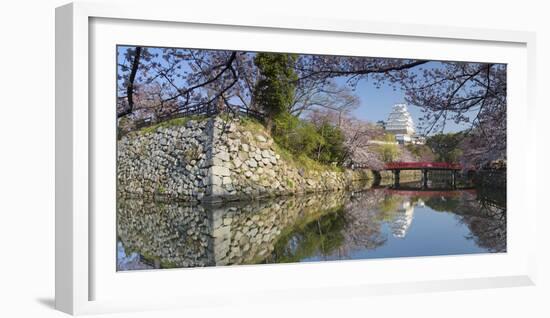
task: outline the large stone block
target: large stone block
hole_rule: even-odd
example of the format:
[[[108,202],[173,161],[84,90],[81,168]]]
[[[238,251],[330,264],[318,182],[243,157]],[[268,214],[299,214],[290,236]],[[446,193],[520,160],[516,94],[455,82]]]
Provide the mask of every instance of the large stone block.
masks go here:
[[[233,163],[235,167],[235,168],[239,168],[242,164],[242,162],[239,158],[235,158],[233,161]]]
[[[231,175],[230,171],[227,167],[219,166],[212,166],[211,169],[211,173],[215,176],[229,176]]]
[[[229,177],[223,177],[222,182],[224,185],[229,184],[233,183],[232,182],[232,179]]]
[[[227,152],[223,151],[222,151],[217,154],[216,154],[215,158],[218,158],[224,161],[229,161],[230,159],[229,154]]]
[[[248,160],[247,163],[249,167],[253,168],[257,167],[258,164],[257,164],[256,160],[255,160],[252,158]]]

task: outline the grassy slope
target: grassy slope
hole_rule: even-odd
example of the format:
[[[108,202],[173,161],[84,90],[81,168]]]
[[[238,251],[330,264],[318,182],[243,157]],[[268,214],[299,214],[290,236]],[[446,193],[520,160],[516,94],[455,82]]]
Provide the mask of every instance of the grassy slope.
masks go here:
[[[304,155],[299,155],[291,153],[290,151],[277,144],[274,139],[274,148],[275,152],[281,156],[281,158],[293,166],[297,168],[302,168],[307,171],[315,171],[319,172],[326,171],[336,171],[341,172],[344,170],[340,167],[323,164]],[[241,125],[244,129],[249,131],[255,134],[261,134],[271,136],[271,135],[260,122],[251,118],[242,118],[240,121]]]

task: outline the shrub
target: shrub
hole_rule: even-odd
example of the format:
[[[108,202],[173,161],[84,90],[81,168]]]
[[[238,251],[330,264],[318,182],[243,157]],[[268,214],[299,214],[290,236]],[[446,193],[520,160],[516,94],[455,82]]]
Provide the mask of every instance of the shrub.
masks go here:
[[[431,149],[431,148],[426,145],[409,144],[405,146],[407,147],[406,148],[410,153],[414,155],[416,160],[421,161],[433,161],[435,160],[435,156]]]
[[[296,117],[286,112],[277,116],[274,121],[274,137],[277,143],[291,152],[297,155],[304,154],[310,157],[319,146],[325,142],[323,138],[318,133],[314,125],[310,123],[303,121]]]
[[[285,112],[274,117],[273,136],[277,144],[295,158],[315,170],[313,166],[324,164],[341,163],[345,155],[346,151],[344,143],[345,138],[341,129],[327,122],[316,125]]]
[[[318,145],[315,156],[318,161],[325,163],[341,163],[343,160],[346,152],[344,143],[345,137],[341,129],[325,121],[319,125],[316,129],[318,134],[322,137],[324,142]]]
[[[456,133],[438,134],[431,136],[427,139],[426,144],[433,152],[437,156],[437,160],[443,162],[458,162],[462,156],[464,152],[460,148],[460,144],[464,137],[462,132]]]
[[[394,143],[396,138],[390,134],[386,134],[383,140],[387,143],[381,144],[374,149],[378,154],[383,162],[391,162],[397,160],[400,154],[400,150],[398,145]]]

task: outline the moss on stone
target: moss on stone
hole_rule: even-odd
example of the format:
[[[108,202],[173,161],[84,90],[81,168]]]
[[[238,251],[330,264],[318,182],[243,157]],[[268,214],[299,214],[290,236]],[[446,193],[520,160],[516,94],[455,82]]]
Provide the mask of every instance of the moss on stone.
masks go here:
[[[188,163],[192,161],[193,160],[198,160],[201,154],[201,152],[198,145],[190,145],[190,147],[185,150],[183,154],[185,162]]]
[[[253,133],[266,133],[266,130],[262,123],[255,119],[247,117],[242,117],[240,120],[241,127],[242,127],[244,131],[249,131]]]
[[[166,191],[166,189],[162,184],[158,186],[157,192],[160,194],[164,194]]]
[[[292,188],[293,190],[294,186],[295,186],[293,181],[292,180],[287,178],[286,180],[286,184],[288,188]]]
[[[140,133],[145,134],[154,132],[159,128],[177,127],[186,125],[188,122],[193,120],[196,121],[202,121],[206,119],[207,119],[207,117],[200,115],[202,116],[196,115],[198,116],[189,116],[177,118],[161,122],[151,126],[145,127],[139,130]]]

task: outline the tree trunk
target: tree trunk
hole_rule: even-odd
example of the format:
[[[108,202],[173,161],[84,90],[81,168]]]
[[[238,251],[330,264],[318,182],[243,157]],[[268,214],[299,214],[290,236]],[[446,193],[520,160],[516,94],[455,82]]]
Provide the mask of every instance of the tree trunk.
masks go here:
[[[139,66],[142,49],[143,48],[138,46],[135,50],[134,57],[132,64],[132,69],[128,80],[127,89],[126,87],[127,95],[128,107],[122,112],[117,115],[118,119],[133,112],[134,100],[133,102],[134,85],[135,79]]]

